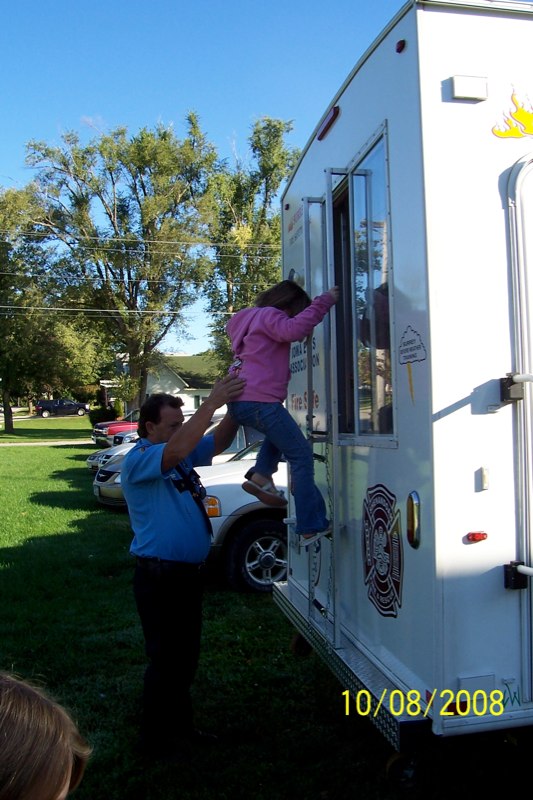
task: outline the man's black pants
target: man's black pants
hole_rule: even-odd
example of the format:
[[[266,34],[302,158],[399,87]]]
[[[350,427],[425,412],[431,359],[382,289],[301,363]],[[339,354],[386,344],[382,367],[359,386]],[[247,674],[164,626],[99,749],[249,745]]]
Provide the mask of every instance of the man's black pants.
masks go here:
[[[193,717],[190,690],[198,664],[200,645],[202,613],[203,575],[202,565],[138,558],[134,578],[134,595],[143,630],[149,663],[144,678],[143,713],[141,727],[141,739],[145,746],[152,748],[165,747],[178,738],[185,737],[193,730]]]

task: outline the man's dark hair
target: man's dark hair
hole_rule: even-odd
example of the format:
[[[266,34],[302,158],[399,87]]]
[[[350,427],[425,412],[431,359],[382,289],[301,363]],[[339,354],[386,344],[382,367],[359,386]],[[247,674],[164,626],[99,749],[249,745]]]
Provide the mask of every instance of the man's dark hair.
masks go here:
[[[149,396],[145,402],[141,405],[138,426],[138,433],[141,438],[146,438],[148,434],[145,423],[150,422],[156,424],[160,422],[161,410],[165,405],[174,408],[179,408],[183,406],[183,400],[179,397],[174,396],[166,393],[156,393]]]

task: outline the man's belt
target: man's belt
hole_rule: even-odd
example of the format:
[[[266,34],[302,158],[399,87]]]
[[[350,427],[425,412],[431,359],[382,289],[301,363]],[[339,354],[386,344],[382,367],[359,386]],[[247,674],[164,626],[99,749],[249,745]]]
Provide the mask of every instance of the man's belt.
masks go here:
[[[155,571],[172,571],[186,573],[196,573],[204,566],[203,562],[198,564],[196,563],[183,562],[170,560],[160,559],[156,557],[144,557],[136,556],[136,563],[141,569]]]

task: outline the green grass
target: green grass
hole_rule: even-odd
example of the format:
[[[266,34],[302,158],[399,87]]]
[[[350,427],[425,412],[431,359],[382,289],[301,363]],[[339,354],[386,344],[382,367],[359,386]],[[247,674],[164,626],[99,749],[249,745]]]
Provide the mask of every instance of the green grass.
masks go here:
[[[0,417],[0,444],[4,442],[30,443],[39,441],[70,440],[74,442],[77,440],[90,439],[92,428],[88,415],[82,417],[74,416],[43,418],[35,415],[29,418],[21,419],[14,417],[14,434],[5,433],[4,420]]]
[[[206,594],[203,651],[194,691],[198,726],[218,733],[222,741],[212,749],[193,753],[187,764],[143,763],[135,754],[142,680],[145,663],[143,640],[131,593],[132,561],[128,553],[131,534],[127,515],[114,513],[95,504],[85,460],[90,446],[54,446],[44,447],[0,447],[0,477],[3,501],[0,519],[0,668],[40,681],[70,709],[95,750],[77,797],[81,800],[280,800],[291,798],[298,800],[388,800],[406,796],[385,781],[385,766],[392,750],[367,719],[344,715],[343,689],[314,654],[306,658],[293,656],[290,646],[294,631],[269,596],[232,593],[213,574]],[[444,798],[465,784],[464,771],[475,776],[476,790],[480,785],[479,770],[487,770],[491,755],[476,760],[467,747],[466,765],[461,765],[456,753],[451,760],[433,760],[429,770],[432,789],[408,796]]]

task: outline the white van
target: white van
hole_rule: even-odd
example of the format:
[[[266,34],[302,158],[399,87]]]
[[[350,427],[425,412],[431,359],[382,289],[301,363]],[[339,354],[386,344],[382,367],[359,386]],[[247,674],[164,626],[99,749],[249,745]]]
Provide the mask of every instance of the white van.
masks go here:
[[[306,344],[293,346],[288,407],[311,441],[316,459],[316,479],[328,501],[334,534],[307,547],[300,546],[290,525],[288,581],[274,586],[275,601],[331,668],[360,712],[377,724],[396,747],[420,725],[444,736],[533,724],[533,595],[528,577],[533,560],[533,289],[528,263],[533,246],[533,75],[532,65],[533,3],[508,0],[409,0],[360,59],[319,120],[282,197],[284,275],[299,281],[313,297],[335,283],[341,287],[341,302]]]

